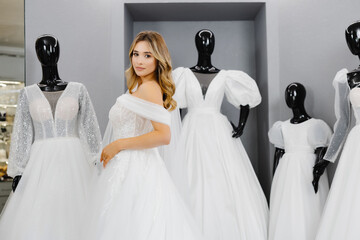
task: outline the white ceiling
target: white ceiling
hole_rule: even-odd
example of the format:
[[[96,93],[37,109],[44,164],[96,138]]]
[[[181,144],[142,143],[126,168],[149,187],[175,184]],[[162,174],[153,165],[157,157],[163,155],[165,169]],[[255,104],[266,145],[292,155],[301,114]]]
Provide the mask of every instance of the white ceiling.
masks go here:
[[[24,48],[24,0],[0,0],[0,46],[4,46],[19,47]]]

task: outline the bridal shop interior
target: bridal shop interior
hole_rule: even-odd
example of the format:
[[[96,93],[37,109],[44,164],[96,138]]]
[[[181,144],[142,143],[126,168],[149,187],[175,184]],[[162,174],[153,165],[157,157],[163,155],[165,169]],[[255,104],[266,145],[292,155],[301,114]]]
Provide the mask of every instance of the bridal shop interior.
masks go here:
[[[275,121],[290,119],[293,111],[285,104],[284,90],[292,82],[302,83],[306,89],[305,109],[310,116],[323,120],[332,128],[336,120],[334,110],[334,98],[335,94],[332,82],[337,71],[343,68],[351,70],[358,67],[360,60],[349,51],[344,34],[345,29],[352,23],[359,20],[360,0],[334,1],[320,0],[316,1],[306,0],[291,1],[287,0],[239,0],[225,1],[201,0],[167,1],[94,0],[63,1],[49,0],[0,0],[0,123],[1,127],[0,156],[0,170],[5,167],[9,146],[11,142],[10,133],[15,111],[17,94],[20,88],[41,82],[42,70],[35,52],[35,40],[44,33],[57,37],[61,47],[61,52],[58,64],[59,75],[62,80],[69,82],[80,82],[86,86],[94,106],[102,134],[104,133],[108,119],[108,112],[116,98],[126,91],[124,72],[129,66],[128,50],[132,41],[139,31],[152,30],[159,32],[164,38],[171,54],[173,69],[180,67],[191,67],[196,64],[198,55],[194,39],[197,32],[202,29],[210,29],[215,37],[215,47],[211,59],[213,65],[219,69],[244,71],[256,80],[262,99],[261,103],[250,111],[249,117],[241,139],[266,196],[269,197],[272,177],[274,146],[269,142],[268,131]],[[220,110],[230,121],[238,123],[239,110],[224,99]],[[1,181],[0,186],[0,212],[11,190],[11,181]],[[330,181],[336,169],[336,163],[329,166],[328,174]]]

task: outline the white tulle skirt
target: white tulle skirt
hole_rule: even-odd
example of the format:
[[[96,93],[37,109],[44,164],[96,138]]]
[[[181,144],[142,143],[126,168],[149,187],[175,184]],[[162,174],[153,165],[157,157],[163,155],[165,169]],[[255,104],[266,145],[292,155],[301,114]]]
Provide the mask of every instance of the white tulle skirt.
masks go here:
[[[328,181],[326,171],[319,181],[319,189],[316,195],[312,185],[313,176],[312,174],[316,156],[311,148],[307,151],[302,151],[286,152],[281,159],[275,173],[272,184],[270,203],[269,240],[314,240],[315,238],[323,208],[326,200],[329,189]]]
[[[99,176],[95,176],[93,193],[87,208],[88,212],[86,216],[87,222],[82,239],[93,240],[116,240],[120,239],[129,240],[194,240],[202,239],[199,230],[177,191],[168,173],[164,163],[159,154],[158,149],[137,150],[126,150],[122,151],[115,156],[102,171]]]
[[[11,194],[1,215],[0,222],[0,239],[17,240],[79,240],[81,231],[81,215],[83,215],[83,206],[86,201],[88,187],[92,174],[92,169],[85,156],[79,138],[52,138],[44,140],[35,141],[32,146],[29,161],[15,192]]]
[[[351,131],[348,136],[339,161],[324,210],[316,239],[319,240],[356,240],[360,239],[360,156],[360,150],[359,146],[360,140],[360,126],[356,125]]]
[[[173,178],[189,207],[207,240],[267,240],[268,216],[268,207],[266,199],[240,138],[232,138],[232,128],[227,118],[215,109],[204,109],[191,109],[183,121],[183,126],[176,155],[169,169]]]

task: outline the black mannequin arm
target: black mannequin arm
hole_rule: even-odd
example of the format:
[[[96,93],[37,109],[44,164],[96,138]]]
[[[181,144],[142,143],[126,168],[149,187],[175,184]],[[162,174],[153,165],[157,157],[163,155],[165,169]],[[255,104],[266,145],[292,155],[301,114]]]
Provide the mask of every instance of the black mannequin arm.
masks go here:
[[[236,138],[240,137],[243,133],[243,131],[245,127],[248,117],[249,113],[250,110],[249,105],[240,105],[240,110],[239,123],[237,127],[231,122],[230,122],[233,128],[233,133],[232,137],[235,138]]]
[[[273,170],[273,174],[274,176],[277,167],[281,158],[285,152],[285,150],[280,148],[277,148],[276,146],[274,156]]]
[[[20,180],[22,176],[20,175],[16,175],[18,176],[15,176],[13,180],[12,187],[13,192],[15,192],[15,191]]]
[[[313,170],[313,179],[312,183],[315,193],[317,193],[318,189],[318,183],[322,174],[323,174],[326,168],[330,162],[326,160],[323,159],[327,149],[326,147],[320,147],[315,150],[316,158],[315,164]]]

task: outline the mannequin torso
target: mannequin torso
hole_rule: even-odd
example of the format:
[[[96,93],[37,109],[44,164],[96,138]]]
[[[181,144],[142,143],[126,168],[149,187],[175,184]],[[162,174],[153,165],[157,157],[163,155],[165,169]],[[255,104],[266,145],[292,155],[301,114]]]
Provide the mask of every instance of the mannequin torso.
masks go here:
[[[57,103],[60,97],[67,85],[67,82],[62,81],[59,76],[57,67],[57,63],[59,58],[60,52],[60,48],[58,40],[54,37],[50,35],[42,35],[36,40],[35,47],[36,53],[42,67],[42,72],[43,76],[41,82],[37,84],[41,90],[48,101],[52,111],[53,117],[55,112]],[[12,187],[14,192],[22,176],[20,175],[14,177]]]
[[[220,71],[220,70],[212,65],[211,60],[211,54],[213,53],[215,42],[215,38],[213,32],[207,29],[202,29],[196,34],[195,38],[195,42],[198,53],[198,61],[196,65],[190,68],[193,72],[200,84],[202,91],[204,97],[206,93],[211,81],[213,80]],[[249,113],[249,105],[243,106],[241,104],[240,109],[239,123],[237,127],[231,122],[233,129],[233,137],[237,138],[241,136],[245,127],[246,123]]]
[[[290,123],[295,124],[299,124],[308,120],[312,118],[307,114],[304,105],[304,101],[306,96],[306,92],[305,88],[302,84],[298,83],[292,83],[287,86],[285,93],[285,98],[287,106],[292,109],[293,115],[294,116],[290,119]],[[276,148],[274,156],[273,175],[274,174],[281,158],[285,152],[285,150],[281,148]],[[318,147],[320,148],[315,149],[316,159],[316,163],[322,158],[326,151],[326,148],[322,147]],[[315,192],[318,191],[316,187]]]

